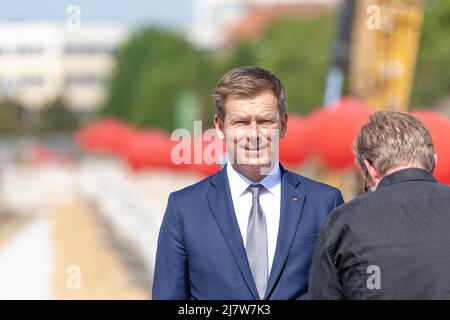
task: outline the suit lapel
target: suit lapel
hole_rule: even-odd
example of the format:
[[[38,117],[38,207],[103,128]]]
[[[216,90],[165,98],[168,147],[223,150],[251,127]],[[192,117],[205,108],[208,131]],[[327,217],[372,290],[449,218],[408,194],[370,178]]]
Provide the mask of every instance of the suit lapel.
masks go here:
[[[300,182],[296,177],[286,170],[280,165],[282,175],[281,182],[281,198],[280,221],[276,250],[266,292],[265,298],[268,298],[271,294],[280,276],[283,269],[290,250],[291,245],[293,240],[303,211],[303,207],[306,198],[306,194],[298,189]]]
[[[258,294],[251,272],[248,262],[238,223],[234,212],[232,200],[225,167],[219,173],[215,175],[211,181],[213,187],[206,195],[210,209],[234,258],[243,277],[254,298],[259,299]]]

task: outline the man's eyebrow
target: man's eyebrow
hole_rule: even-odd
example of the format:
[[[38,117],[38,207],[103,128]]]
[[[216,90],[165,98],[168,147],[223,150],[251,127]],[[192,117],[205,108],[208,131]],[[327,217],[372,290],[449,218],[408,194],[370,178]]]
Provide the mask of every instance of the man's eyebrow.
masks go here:
[[[260,117],[268,116],[275,117],[276,117],[277,114],[274,112],[263,112],[257,115]]]
[[[278,112],[271,111],[267,111],[265,112],[261,112],[260,115],[276,115],[277,113]]]
[[[250,116],[246,114],[233,114],[235,115],[230,115],[230,119],[236,119],[245,118],[249,118]]]

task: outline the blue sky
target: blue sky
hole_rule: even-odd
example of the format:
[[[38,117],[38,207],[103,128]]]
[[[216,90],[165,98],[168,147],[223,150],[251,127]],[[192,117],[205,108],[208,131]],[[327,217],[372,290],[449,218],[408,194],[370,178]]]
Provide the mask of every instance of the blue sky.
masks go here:
[[[69,5],[79,5],[81,12],[81,21],[87,23],[94,22],[117,23],[122,23],[131,27],[146,24],[157,24],[172,27],[179,27],[189,22],[191,15],[191,0],[79,0],[12,0],[8,1],[4,0],[0,0],[0,22],[10,21],[51,21],[65,23],[68,16],[66,10]]]

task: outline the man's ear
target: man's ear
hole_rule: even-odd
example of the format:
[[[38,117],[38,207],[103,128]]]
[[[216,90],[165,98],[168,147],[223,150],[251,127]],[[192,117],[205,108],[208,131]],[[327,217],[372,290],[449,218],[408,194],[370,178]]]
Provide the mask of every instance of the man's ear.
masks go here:
[[[224,126],[223,121],[219,118],[217,114],[215,114],[214,117],[214,123],[217,134],[219,138],[223,140],[225,137]]]
[[[437,162],[437,154],[435,151],[434,156],[434,165],[432,169],[431,168],[431,172],[433,175],[435,168],[436,170]]]
[[[369,175],[372,180],[372,181],[376,181],[380,179],[381,177],[381,176],[378,171],[373,164],[369,161],[365,159],[363,160],[366,167],[367,171]]]
[[[282,115],[281,121],[280,138],[284,138],[286,136],[287,130],[288,116],[286,112],[283,117]]]

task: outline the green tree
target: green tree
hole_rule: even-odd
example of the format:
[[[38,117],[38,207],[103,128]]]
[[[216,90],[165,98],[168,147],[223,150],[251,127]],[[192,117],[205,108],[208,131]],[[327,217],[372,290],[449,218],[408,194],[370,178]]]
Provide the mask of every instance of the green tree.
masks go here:
[[[329,65],[329,61],[336,17],[334,14],[328,14],[316,18],[307,20],[296,18],[280,19],[270,26],[265,35],[259,40],[249,43],[243,43],[237,46],[229,60],[233,67],[241,65],[257,65],[270,70],[279,76],[285,85],[288,93],[288,110],[304,114],[322,104],[325,85],[326,72]]]
[[[416,69],[411,98],[411,103],[412,107],[432,107],[441,99],[450,95],[450,74],[447,70],[450,62],[450,43],[449,39],[450,33],[450,1],[444,0],[438,1],[431,1],[425,11]]]
[[[143,70],[142,66],[145,64],[150,54],[153,45],[147,38],[152,38],[152,34],[148,31],[140,31],[133,35],[123,47],[118,50],[118,62],[111,86],[108,100],[103,108],[102,113],[119,117],[125,119],[130,106],[130,99],[134,97],[137,85],[142,78]]]
[[[245,65],[257,65],[271,70],[277,74],[286,85],[288,92],[288,103],[290,111],[305,113],[322,104],[325,78],[333,35],[334,15],[326,15],[312,20],[282,19],[273,24],[262,38],[256,41],[240,43],[229,51],[209,52],[200,51],[181,36],[173,32],[152,28],[144,29],[134,34],[119,52],[116,72],[113,78],[109,97],[101,111],[102,115],[116,116],[139,126],[154,126],[171,130],[177,125],[175,112],[181,98],[188,93],[198,104],[205,127],[212,125],[213,105],[211,94],[217,82],[224,73],[235,67]]]
[[[0,104],[0,134],[6,135],[15,134],[28,134],[50,132],[58,132],[75,130],[78,125],[78,121],[76,115],[68,109],[61,99],[57,99],[49,105],[39,110],[26,109],[18,103],[13,101],[4,102]]]
[[[70,111],[61,98],[58,98],[52,103],[41,111],[40,110],[39,119],[37,126],[33,131],[38,132],[53,132],[70,131],[75,130],[78,125],[78,120],[74,112]]]
[[[9,101],[5,101],[0,104],[0,135],[20,134],[23,130],[21,122],[22,112],[22,107],[17,104],[17,103]]]
[[[150,126],[161,127],[169,130],[175,128],[174,117],[175,107],[180,98],[185,92],[190,91],[197,95],[205,84],[205,79],[209,79],[208,60],[206,55],[196,49],[186,40],[179,35],[172,32],[150,28],[136,33],[125,46],[119,54],[119,60],[116,74],[112,82],[111,93],[101,113],[120,117],[139,126]]]

